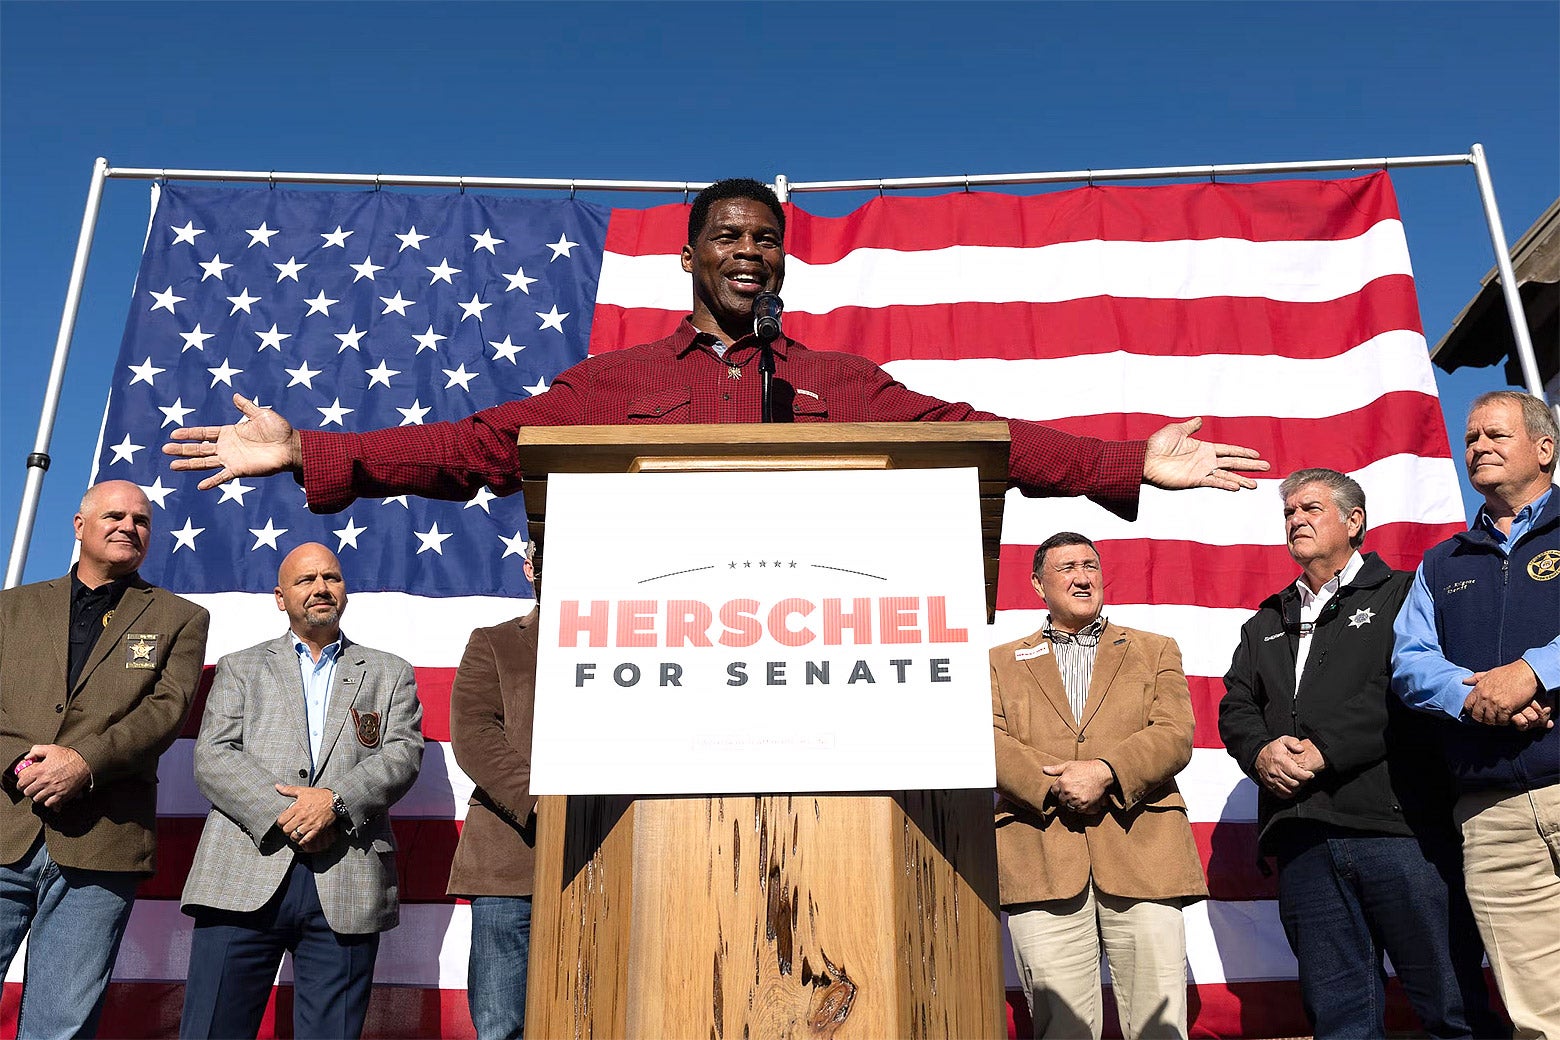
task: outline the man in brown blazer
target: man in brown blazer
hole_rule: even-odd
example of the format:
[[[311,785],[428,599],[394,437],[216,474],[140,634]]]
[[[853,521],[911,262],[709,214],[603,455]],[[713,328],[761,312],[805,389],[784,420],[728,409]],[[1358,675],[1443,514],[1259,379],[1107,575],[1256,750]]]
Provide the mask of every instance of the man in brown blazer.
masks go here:
[[[208,611],[142,580],[136,571],[148,553],[152,506],[134,483],[110,480],[89,489],[74,520],[80,560],[65,577],[0,592],[0,917],[0,973],[29,937],[18,1037],[95,1035],[104,995],[139,882],[156,868],[157,761],[178,735],[199,683],[209,622]]]
[[[451,869],[447,893],[470,899],[471,933],[467,986],[469,1007],[479,1040],[512,1040],[523,1036],[536,837],[535,797],[530,794],[530,768],[539,611],[534,608],[528,615],[473,632],[458,669],[451,695],[451,743],[458,765],[475,783]],[[525,575],[539,591],[539,580],[533,567],[534,543],[528,543],[523,564]]]
[[[1035,550],[1032,583],[1050,610],[1044,628],[1028,637],[995,647],[990,653],[998,790],[996,817],[1000,894],[1037,1037],[1101,1037],[1103,1021],[1099,967],[1101,948],[1107,954],[1123,1032],[1127,1038],[1187,1036],[1187,991],[1183,905],[1208,896],[1184,801],[1173,778],[1191,760],[1193,715],[1178,647],[1173,639],[1112,624],[1103,615],[1103,580],[1097,548],[1083,535],[1064,531],[1049,538]]]

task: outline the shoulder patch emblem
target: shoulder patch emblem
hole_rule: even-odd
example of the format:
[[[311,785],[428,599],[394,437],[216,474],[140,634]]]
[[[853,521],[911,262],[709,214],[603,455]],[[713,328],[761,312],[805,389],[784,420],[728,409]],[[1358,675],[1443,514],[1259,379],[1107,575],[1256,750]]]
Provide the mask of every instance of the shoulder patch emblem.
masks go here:
[[[1537,555],[1528,563],[1526,570],[1529,576],[1537,581],[1548,581],[1560,577],[1560,550],[1551,549]]]
[[[1373,620],[1375,613],[1372,609],[1366,608],[1357,609],[1350,617],[1348,625],[1352,628],[1361,628],[1368,624]]]

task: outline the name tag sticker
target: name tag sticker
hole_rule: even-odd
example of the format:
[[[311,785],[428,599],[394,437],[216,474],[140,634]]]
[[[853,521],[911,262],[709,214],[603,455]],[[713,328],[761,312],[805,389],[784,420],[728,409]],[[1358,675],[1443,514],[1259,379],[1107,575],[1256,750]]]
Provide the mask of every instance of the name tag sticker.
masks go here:
[[[129,633],[124,638],[125,664],[126,669],[155,669],[156,665],[160,634],[154,633]]]
[[[1050,652],[1050,645],[1047,643],[1043,643],[1036,647],[1028,649],[1016,649],[1014,653],[1015,659],[1021,661],[1028,660],[1048,655]]]

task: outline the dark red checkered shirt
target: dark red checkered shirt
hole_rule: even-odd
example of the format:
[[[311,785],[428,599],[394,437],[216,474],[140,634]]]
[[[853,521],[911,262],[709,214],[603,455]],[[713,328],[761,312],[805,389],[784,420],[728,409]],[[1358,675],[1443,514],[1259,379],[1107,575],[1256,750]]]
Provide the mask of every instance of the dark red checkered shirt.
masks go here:
[[[723,358],[712,349],[713,340],[685,319],[675,332],[661,340],[591,357],[561,373],[545,393],[482,410],[463,420],[358,433],[302,431],[303,479],[311,511],[339,512],[357,498],[410,494],[436,499],[467,500],[484,484],[501,497],[521,489],[516,436],[526,426],[755,423],[761,419],[761,381],[756,361],[760,346],[751,335],[731,345]],[[1125,518],[1135,518],[1146,449],[1145,441],[1114,442],[1069,435],[1029,421],[1013,420],[911,391],[868,360],[849,353],[813,351],[798,341],[782,338],[775,343],[774,410],[777,421],[814,422],[1007,421],[1010,433],[1009,478],[1022,493],[1033,497],[1086,495]]]

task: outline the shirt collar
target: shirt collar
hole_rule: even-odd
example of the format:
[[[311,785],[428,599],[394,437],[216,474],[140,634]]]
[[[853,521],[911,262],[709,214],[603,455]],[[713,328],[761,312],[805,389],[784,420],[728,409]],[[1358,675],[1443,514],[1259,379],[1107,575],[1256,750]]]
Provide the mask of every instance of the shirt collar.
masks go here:
[[[1339,589],[1351,583],[1362,568],[1364,562],[1360,553],[1356,549],[1340,573],[1323,585],[1322,589],[1313,593],[1306,581],[1303,574],[1296,580],[1295,585],[1300,597],[1300,601],[1303,606],[1308,605],[1324,593],[1330,596],[1337,593]]]
[[[1531,524],[1546,505],[1554,493],[1554,485],[1552,484],[1545,492],[1516,512],[1512,526]],[[1481,506],[1476,516],[1475,527],[1482,527],[1490,532],[1498,539],[1504,540],[1507,536],[1499,530],[1494,521],[1488,514],[1485,506]]]
[[[1042,634],[1054,643],[1076,643],[1082,646],[1097,646],[1107,624],[1107,618],[1102,614],[1076,634],[1061,632],[1053,627],[1051,615],[1047,612]]]
[[[670,338],[673,351],[676,356],[681,357],[700,347],[725,364],[741,366],[758,353],[760,343],[751,335],[745,336],[727,345],[728,349],[723,357],[715,352],[711,345],[719,339],[694,327],[689,316],[684,318]],[[783,335],[772,343],[773,352],[782,359],[786,357],[790,340]]]
[[[139,581],[138,570],[112,580],[94,589],[88,588],[79,578],[76,564],[72,564],[70,571],[72,593],[71,597],[73,602],[79,602],[89,597],[102,597],[118,600],[127,588]]]
[[[330,644],[323,647],[320,659],[321,663],[338,656],[343,646],[344,636],[338,634],[338,638]],[[307,654],[312,663],[313,659],[312,651],[305,642],[289,629],[288,635],[292,639],[295,652],[301,656]]]

